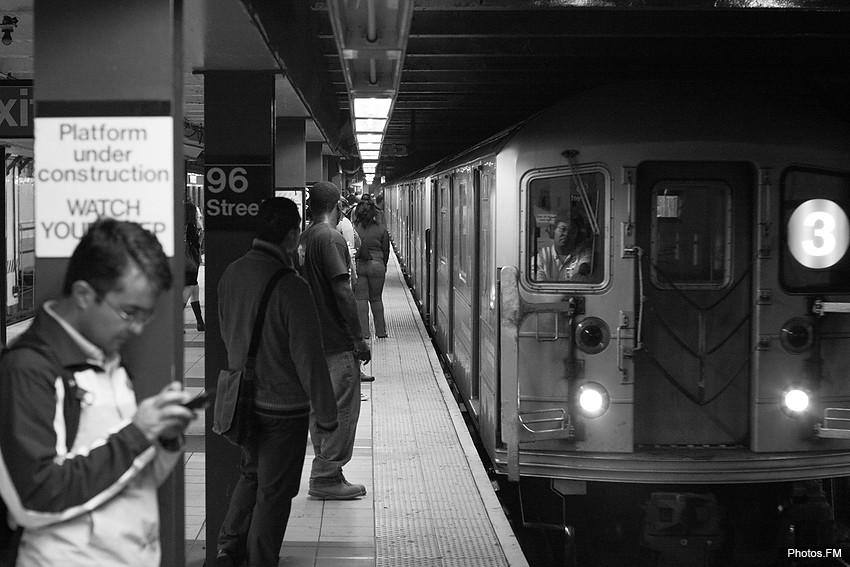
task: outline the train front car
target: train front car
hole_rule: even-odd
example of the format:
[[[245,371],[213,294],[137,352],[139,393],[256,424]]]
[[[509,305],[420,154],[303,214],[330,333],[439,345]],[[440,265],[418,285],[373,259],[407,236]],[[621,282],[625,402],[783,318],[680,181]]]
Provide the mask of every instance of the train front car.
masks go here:
[[[629,498],[647,510],[640,539],[645,546],[661,554],[694,536],[690,551],[734,548],[740,556],[753,555],[751,547],[792,548],[833,543],[834,530],[820,479],[828,479],[827,494],[834,495],[837,479],[850,474],[850,349],[850,128],[815,111],[816,101],[804,94],[711,85],[643,85],[598,90],[568,101],[533,118],[498,151],[495,160],[495,265],[500,266],[498,420],[484,438],[497,469],[514,480],[528,476],[556,479],[551,486],[575,503],[618,488],[616,507],[627,507]],[[729,541],[729,530],[749,534],[753,521],[769,533]]]

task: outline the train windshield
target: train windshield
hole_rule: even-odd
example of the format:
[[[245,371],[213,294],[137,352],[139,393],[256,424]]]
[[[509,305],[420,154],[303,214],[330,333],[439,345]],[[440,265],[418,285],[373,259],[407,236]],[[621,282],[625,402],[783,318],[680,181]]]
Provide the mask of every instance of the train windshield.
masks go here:
[[[604,199],[605,177],[601,172],[578,174],[569,173],[532,179],[528,186],[529,210],[528,228],[529,240],[528,269],[529,279],[535,282],[600,283],[603,279],[602,235],[605,229],[598,224],[604,219]]]
[[[804,293],[850,293],[850,221],[850,174],[795,167],[785,170],[780,181],[782,194],[782,241],[785,245],[781,247],[781,279],[783,287],[789,292]]]

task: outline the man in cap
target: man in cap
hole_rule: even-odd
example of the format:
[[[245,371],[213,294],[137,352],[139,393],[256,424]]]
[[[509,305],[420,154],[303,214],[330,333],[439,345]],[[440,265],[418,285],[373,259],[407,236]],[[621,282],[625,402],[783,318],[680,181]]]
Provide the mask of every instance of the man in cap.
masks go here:
[[[366,362],[372,359],[370,350],[362,336],[356,303],[349,279],[350,255],[346,241],[336,229],[340,214],[339,202],[341,195],[337,186],[329,182],[319,182],[310,189],[310,202],[313,221],[300,237],[298,248],[298,260],[301,274],[312,288],[322,328],[323,343],[337,404],[339,427],[332,433],[323,431],[311,420],[310,432],[315,455],[313,460],[308,494],[316,498],[345,500],[364,496],[366,492],[364,485],[348,483],[341,470],[352,458],[356,428],[360,413],[361,395],[359,360]]]

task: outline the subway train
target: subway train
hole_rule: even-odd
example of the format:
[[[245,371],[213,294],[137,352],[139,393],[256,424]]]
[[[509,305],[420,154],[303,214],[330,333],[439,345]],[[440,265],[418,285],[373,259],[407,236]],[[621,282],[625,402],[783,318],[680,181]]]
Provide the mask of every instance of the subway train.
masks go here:
[[[575,560],[575,543],[596,533],[606,547],[634,543],[643,557],[700,564],[766,565],[804,549],[816,550],[821,558],[841,556],[846,525],[850,443],[850,125],[836,118],[812,93],[787,87],[686,82],[644,82],[602,87],[571,97],[463,152],[382,186],[388,230],[415,300],[493,470],[501,478],[519,482],[523,518],[529,511],[528,480],[544,481],[552,491],[539,500],[562,500],[567,559]]]

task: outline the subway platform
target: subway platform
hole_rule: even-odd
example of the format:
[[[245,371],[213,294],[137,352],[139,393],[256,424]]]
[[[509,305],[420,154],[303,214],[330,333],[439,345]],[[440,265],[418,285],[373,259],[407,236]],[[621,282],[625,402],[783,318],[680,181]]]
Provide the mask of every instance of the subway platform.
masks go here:
[[[348,480],[366,485],[367,496],[354,501],[323,501],[307,496],[312,447],[308,441],[301,490],[293,502],[292,512],[280,555],[280,565],[289,567],[384,566],[416,565],[421,566],[523,566],[527,564],[470,437],[429,338],[393,254],[388,270],[384,297],[389,339],[372,339],[372,361],[363,371],[376,377],[374,382],[362,384],[364,400],[357,430],[353,460],[344,468]],[[185,528],[186,566],[204,566],[207,542],[205,507],[205,426],[203,414],[188,429],[185,459]],[[204,386],[204,333],[197,331],[191,308],[184,309],[185,387],[196,393]],[[27,326],[25,322],[8,328],[9,340]]]

